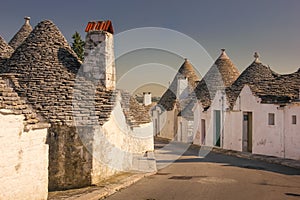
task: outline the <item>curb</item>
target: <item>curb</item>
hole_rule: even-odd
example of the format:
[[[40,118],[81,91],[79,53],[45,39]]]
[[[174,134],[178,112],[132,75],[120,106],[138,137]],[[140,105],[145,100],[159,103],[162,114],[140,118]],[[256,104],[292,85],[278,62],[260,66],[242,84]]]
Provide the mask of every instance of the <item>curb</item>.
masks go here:
[[[232,150],[228,150],[215,147],[213,147],[212,151],[215,153],[219,153],[231,156],[233,156],[246,159],[253,160],[263,161],[268,163],[281,165],[297,169],[300,169],[300,161],[291,159],[283,158],[272,156],[256,154],[249,153],[236,151]]]
[[[132,175],[124,179],[119,183],[113,183],[103,187],[87,193],[78,194],[69,196],[70,197],[62,198],[65,200],[96,200],[103,199],[115,193],[120,190],[128,187],[142,179],[142,178],[150,176],[156,174],[156,172],[148,172],[150,173],[136,174]],[[56,198],[51,198],[54,199]]]
[[[106,190],[105,192],[100,195],[95,196],[96,198],[91,199],[94,200],[103,199],[113,194],[122,189],[124,189],[128,187],[137,182],[143,178],[156,174],[158,172],[149,172],[151,173],[141,174],[136,174],[125,179],[123,183],[119,184],[113,184],[105,187],[104,190]],[[81,199],[84,200],[89,199],[85,197]]]

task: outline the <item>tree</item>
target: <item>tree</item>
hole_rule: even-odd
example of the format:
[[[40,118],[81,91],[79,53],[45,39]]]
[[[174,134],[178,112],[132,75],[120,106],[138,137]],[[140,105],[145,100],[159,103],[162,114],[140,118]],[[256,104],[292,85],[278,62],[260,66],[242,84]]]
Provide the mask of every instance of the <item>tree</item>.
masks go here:
[[[77,55],[82,62],[84,58],[84,47],[85,43],[81,38],[80,34],[76,31],[75,34],[74,33],[72,37],[73,41],[73,42],[71,47]]]

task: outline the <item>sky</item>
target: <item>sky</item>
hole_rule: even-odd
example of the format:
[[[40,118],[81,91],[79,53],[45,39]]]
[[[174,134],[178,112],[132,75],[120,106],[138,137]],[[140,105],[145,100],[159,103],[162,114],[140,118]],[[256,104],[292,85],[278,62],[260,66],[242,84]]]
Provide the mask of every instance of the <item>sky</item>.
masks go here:
[[[45,19],[50,19],[57,25],[69,42],[73,33],[77,31],[85,38],[84,30],[88,21],[111,19],[117,36],[125,31],[143,27],[159,27],[183,34],[203,47],[200,51],[204,51],[209,55],[206,62],[200,64],[197,60],[197,54],[202,54],[187,45],[178,44],[186,53],[182,52],[175,56],[176,52],[164,53],[160,56],[169,57],[168,61],[163,63],[154,61],[140,62],[142,68],[161,69],[156,67],[167,65],[175,70],[160,70],[168,72],[152,76],[161,76],[165,85],[172,80],[176,71],[182,63],[184,57],[191,58],[193,65],[198,67],[201,75],[206,72],[203,68],[208,69],[212,63],[207,65],[219,56],[221,48],[225,48],[228,55],[240,71],[244,70],[253,60],[253,54],[256,50],[260,55],[260,60],[278,73],[290,73],[296,71],[300,66],[299,58],[300,54],[300,0],[253,0],[249,1],[239,0],[221,0],[193,1],[185,0],[159,1],[155,0],[149,1],[134,0],[122,1],[94,1],[90,0],[80,1],[60,1],[56,0],[46,1],[41,0],[37,1],[32,0],[20,1],[12,0],[1,2],[0,13],[0,35],[8,42],[24,22],[23,16],[30,16],[32,26]],[[123,62],[116,67],[123,75],[137,66],[132,66],[132,62]],[[168,33],[163,37],[159,37],[159,43],[165,44],[167,40],[174,45],[177,43],[178,37],[169,37]],[[154,57],[147,51],[143,52],[149,57]],[[144,57],[137,53],[134,59]],[[135,85],[136,89],[143,85]],[[131,39],[128,43],[135,43]],[[117,42],[114,49],[118,49]],[[133,52],[128,52],[129,57]],[[136,79],[143,77],[139,75]],[[203,57],[199,56],[198,60]]]

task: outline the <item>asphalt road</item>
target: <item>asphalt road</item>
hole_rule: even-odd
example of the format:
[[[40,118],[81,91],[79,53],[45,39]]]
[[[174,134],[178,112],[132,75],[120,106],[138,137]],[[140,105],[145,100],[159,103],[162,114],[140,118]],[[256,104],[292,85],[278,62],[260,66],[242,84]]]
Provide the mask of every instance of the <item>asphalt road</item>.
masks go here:
[[[199,151],[196,149],[188,149],[180,158],[159,170],[157,174],[143,179],[130,187],[122,190],[107,198],[107,200],[169,200],[173,199],[184,200],[201,200],[210,199],[231,200],[235,199],[242,200],[275,200],[279,199],[282,200],[291,199],[300,200],[300,170],[274,164],[267,163],[260,161],[251,160],[239,158],[211,152],[205,157],[201,157],[197,156]],[[157,151],[165,145],[157,142],[156,147]],[[161,159],[158,164],[168,163],[170,161]],[[173,152],[165,150],[163,154],[177,154]]]

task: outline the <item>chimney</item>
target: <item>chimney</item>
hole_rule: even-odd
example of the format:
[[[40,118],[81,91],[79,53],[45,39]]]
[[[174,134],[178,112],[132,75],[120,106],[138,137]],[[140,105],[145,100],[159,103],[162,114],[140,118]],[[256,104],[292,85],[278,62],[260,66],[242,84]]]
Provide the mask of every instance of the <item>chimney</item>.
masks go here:
[[[185,77],[179,76],[177,79],[177,95],[176,93],[177,99],[183,99],[187,97],[188,95],[188,90],[187,92],[188,84],[188,79]]]
[[[24,17],[25,21],[25,25],[30,25],[30,17],[26,16]]]
[[[113,30],[111,21],[107,20],[108,21],[89,22],[85,30],[87,33],[85,43],[84,56],[83,71],[85,74],[85,76],[99,83],[109,90],[116,90],[116,81],[114,49],[113,40]]]
[[[152,97],[151,92],[146,92],[148,93],[144,92],[143,95],[143,105],[147,106],[152,104]]]

